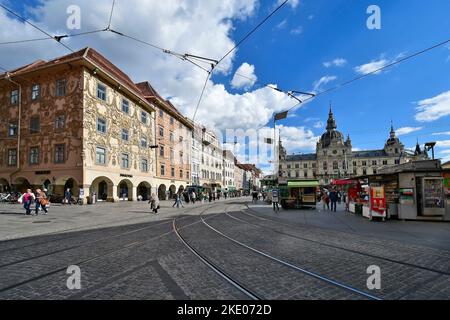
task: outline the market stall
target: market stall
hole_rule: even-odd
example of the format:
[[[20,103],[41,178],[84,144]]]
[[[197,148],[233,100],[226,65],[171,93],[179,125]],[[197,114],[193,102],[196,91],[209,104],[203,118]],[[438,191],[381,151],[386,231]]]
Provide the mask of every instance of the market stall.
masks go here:
[[[279,185],[280,192],[280,196],[281,204],[284,209],[296,209],[311,208],[315,209],[317,203],[316,201],[317,189],[319,186],[319,180],[289,180],[286,185]]]

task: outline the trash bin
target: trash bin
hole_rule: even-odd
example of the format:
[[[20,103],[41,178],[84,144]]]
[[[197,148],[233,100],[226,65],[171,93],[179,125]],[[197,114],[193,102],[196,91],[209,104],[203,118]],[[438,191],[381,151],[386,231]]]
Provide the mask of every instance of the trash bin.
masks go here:
[[[355,204],[355,214],[363,215],[361,214],[363,214],[363,205],[361,204]]]

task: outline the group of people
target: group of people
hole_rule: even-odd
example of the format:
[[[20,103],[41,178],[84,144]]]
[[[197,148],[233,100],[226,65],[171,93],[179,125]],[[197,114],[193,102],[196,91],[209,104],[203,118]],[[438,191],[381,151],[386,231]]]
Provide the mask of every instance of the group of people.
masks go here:
[[[344,203],[345,201],[345,192],[344,194],[334,188],[330,190],[330,191],[326,189],[321,190],[320,199],[322,203],[323,209],[324,210],[330,210],[334,212],[338,211],[337,210],[337,203],[341,203],[343,196],[344,198]],[[331,207],[330,209],[330,205],[331,203]]]
[[[48,215],[48,207],[50,202],[49,201],[46,194],[47,190],[45,188],[44,190],[38,189],[33,193],[31,189],[27,189],[27,190],[19,199],[19,203],[22,203],[24,207],[26,215],[39,215],[39,213],[42,209],[44,215]],[[33,214],[31,207],[34,202],[35,206],[35,209]]]

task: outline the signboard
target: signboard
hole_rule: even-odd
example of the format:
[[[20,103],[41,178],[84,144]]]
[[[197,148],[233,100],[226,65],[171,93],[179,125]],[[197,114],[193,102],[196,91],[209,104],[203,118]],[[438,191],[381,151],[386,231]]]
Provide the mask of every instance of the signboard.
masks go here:
[[[79,198],[83,199],[84,197],[84,190],[85,189],[81,188],[79,190]]]
[[[400,204],[405,205],[414,205],[414,189],[401,189],[399,190],[400,198]]]
[[[381,187],[371,187],[371,205],[372,211],[375,211],[379,213],[384,213],[386,210],[386,200],[385,191],[383,186],[379,186]]]

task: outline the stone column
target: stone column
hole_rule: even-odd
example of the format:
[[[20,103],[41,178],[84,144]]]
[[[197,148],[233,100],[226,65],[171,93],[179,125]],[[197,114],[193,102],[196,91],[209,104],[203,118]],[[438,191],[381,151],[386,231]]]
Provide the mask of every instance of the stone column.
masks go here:
[[[128,196],[130,196],[129,201],[135,201],[136,203],[138,195],[137,192],[138,194],[137,186],[132,186],[131,191],[131,195]]]
[[[113,185],[112,188],[112,199],[109,195],[108,197],[108,201],[115,202],[119,202],[118,191],[118,187],[117,185]]]
[[[88,203],[88,198],[90,198],[93,196],[90,193],[90,187],[92,186],[88,185],[84,185],[83,184],[82,189],[84,193],[83,200],[83,205],[87,205]]]

